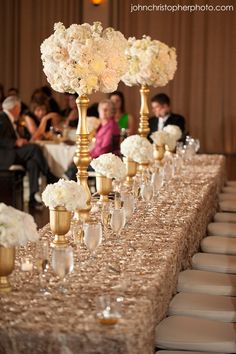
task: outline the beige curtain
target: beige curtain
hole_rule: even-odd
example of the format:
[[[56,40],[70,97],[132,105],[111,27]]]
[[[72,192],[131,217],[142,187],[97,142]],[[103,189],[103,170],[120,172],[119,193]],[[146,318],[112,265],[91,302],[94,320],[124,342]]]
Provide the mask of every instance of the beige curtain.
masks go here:
[[[212,152],[236,152],[236,101],[235,97],[236,87],[236,1],[224,1],[220,0],[204,1],[181,0],[175,1],[129,0],[123,1],[113,0],[111,9],[113,22],[126,36],[132,36],[141,37],[143,33],[149,35],[154,39],[158,39],[176,48],[178,57],[178,68],[174,80],[164,88],[152,90],[152,94],[160,92],[165,92],[170,95],[173,103],[173,111],[183,114],[186,118],[189,132],[194,136],[200,138],[203,151]],[[234,11],[230,12],[163,12],[130,12],[131,3],[138,5],[159,4],[183,4],[234,5]],[[127,109],[138,116],[139,102],[138,88],[127,88],[121,85],[122,90],[124,90],[127,98]]]
[[[161,1],[145,0],[105,0],[100,8],[91,8],[90,0],[0,0],[0,81],[8,88],[12,86],[19,87],[22,99],[27,103],[33,90],[46,82],[42,69],[39,47],[41,42],[52,33],[54,22],[61,21],[67,26],[72,23],[95,20],[103,20],[108,17],[108,22],[116,28],[122,31],[127,37],[132,36],[140,37],[145,34],[165,42],[169,45],[176,47],[178,58],[178,68],[174,80],[164,88],[150,90],[152,95],[159,92],[165,92],[170,95],[173,103],[173,111],[183,114],[186,118],[189,132],[194,136],[200,138],[202,145],[202,151],[211,152],[224,152],[231,153],[236,152],[236,100],[234,96],[236,91],[236,5],[234,0],[228,0],[227,5],[231,4],[235,7],[233,12],[192,12],[136,12],[130,13],[131,4],[189,4],[226,4],[221,0],[180,0],[176,1],[170,0]],[[140,101],[138,87],[130,88],[121,84],[120,88],[124,91],[126,97],[127,109],[130,113],[134,114],[138,123]],[[91,101],[97,100],[98,96],[91,96]],[[101,12],[106,11],[106,16]]]

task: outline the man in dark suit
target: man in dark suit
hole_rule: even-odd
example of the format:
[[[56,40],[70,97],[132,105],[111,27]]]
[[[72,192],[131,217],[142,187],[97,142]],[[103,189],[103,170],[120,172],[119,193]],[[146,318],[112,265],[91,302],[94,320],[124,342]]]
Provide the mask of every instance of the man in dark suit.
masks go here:
[[[51,172],[39,146],[35,144],[30,144],[27,140],[20,137],[17,131],[16,124],[17,120],[18,120],[21,108],[21,104],[20,99],[16,96],[10,96],[4,100],[2,106],[4,111],[0,113],[0,170],[6,170],[13,164],[19,164],[24,166],[27,171],[29,176],[30,197],[29,206],[38,209],[42,208],[42,204],[38,198],[39,185],[38,180],[40,172],[46,177],[48,183],[53,183],[58,180]]]
[[[149,136],[154,132],[158,130],[161,130],[168,125],[178,125],[184,135],[185,129],[185,120],[183,116],[171,112],[171,107],[170,98],[165,94],[163,93],[155,95],[156,96],[152,97],[151,102],[152,110],[154,114],[154,116],[149,119],[149,125],[150,131]]]

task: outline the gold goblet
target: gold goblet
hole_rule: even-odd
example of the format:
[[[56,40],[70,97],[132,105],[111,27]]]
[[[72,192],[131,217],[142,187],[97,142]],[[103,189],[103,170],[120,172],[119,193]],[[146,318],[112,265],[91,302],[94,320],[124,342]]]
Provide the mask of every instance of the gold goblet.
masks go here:
[[[111,179],[99,174],[97,174],[96,177],[96,184],[97,192],[100,196],[100,201],[103,202],[108,202],[109,200],[108,196],[109,194],[112,190],[112,179]]]
[[[125,184],[129,186],[132,186],[133,182],[133,177],[136,175],[137,171],[137,163],[131,159],[124,157],[123,160],[124,164],[125,162],[126,172],[126,180]]]
[[[71,212],[67,211],[64,207],[60,206],[58,206],[58,207],[50,209],[50,228],[54,235],[54,239],[52,243],[53,248],[54,247],[63,247],[68,246],[69,242],[68,241],[65,237],[65,234],[70,230],[71,218]]]
[[[0,292],[10,292],[11,290],[11,286],[8,277],[12,272],[14,270],[15,254],[15,249],[14,247],[8,248],[0,246]]]

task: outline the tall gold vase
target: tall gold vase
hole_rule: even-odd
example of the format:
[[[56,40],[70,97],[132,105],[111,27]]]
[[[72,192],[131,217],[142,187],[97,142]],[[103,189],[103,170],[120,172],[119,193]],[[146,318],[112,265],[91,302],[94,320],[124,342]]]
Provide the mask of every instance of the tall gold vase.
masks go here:
[[[91,209],[91,194],[88,185],[88,174],[87,169],[91,161],[89,150],[89,135],[87,125],[87,111],[89,100],[86,95],[82,95],[76,99],[76,103],[78,108],[79,118],[78,125],[76,133],[76,150],[74,158],[74,162],[78,169],[77,176],[77,180],[79,184],[83,186],[86,192],[87,196],[87,205],[85,209],[78,210],[78,213],[82,220],[87,220],[89,217],[89,213]]]
[[[132,186],[133,182],[133,177],[136,175],[137,171],[137,163],[131,159],[124,157],[123,160],[124,163],[126,168],[126,180],[125,184],[128,186]]]
[[[109,197],[109,194],[112,190],[112,179],[106,177],[99,174],[97,174],[96,177],[96,184],[97,192],[100,196],[100,201],[103,202],[108,202],[109,200],[108,195]]]
[[[52,243],[52,246],[57,247],[64,247],[68,246],[69,243],[65,236],[69,231],[70,230],[71,218],[71,212],[67,211],[64,207],[60,206],[53,209],[52,207],[50,210],[50,215],[49,213],[50,219],[50,228],[54,235],[54,239]]]
[[[148,101],[148,97],[150,90],[147,85],[142,85],[140,91],[141,99],[140,118],[139,127],[138,131],[141,137],[147,137],[149,132],[150,132],[149,123],[148,121],[149,117]]]
[[[14,247],[8,248],[0,246],[0,292],[10,292],[11,290],[11,286],[8,277],[12,272],[14,270],[15,256],[15,249]]]

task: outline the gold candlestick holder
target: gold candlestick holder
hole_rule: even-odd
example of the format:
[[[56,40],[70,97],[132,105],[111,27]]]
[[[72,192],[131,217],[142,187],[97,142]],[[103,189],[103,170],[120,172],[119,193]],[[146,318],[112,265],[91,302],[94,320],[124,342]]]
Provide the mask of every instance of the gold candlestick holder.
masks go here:
[[[50,228],[54,235],[54,239],[51,245],[53,247],[65,247],[69,245],[68,241],[65,237],[66,233],[68,233],[70,229],[71,219],[71,212],[67,211],[64,207],[60,206],[53,208],[50,209]]]
[[[147,137],[150,130],[148,121],[149,117],[148,101],[148,97],[150,90],[147,85],[142,85],[140,91],[141,99],[140,118],[139,127],[138,131],[141,137]]]
[[[11,286],[8,277],[12,272],[14,270],[15,256],[15,247],[8,248],[0,246],[0,293],[3,292],[10,292],[11,290]]]
[[[91,194],[88,185],[88,174],[87,169],[91,161],[89,150],[89,135],[87,125],[87,111],[89,100],[86,95],[82,95],[76,99],[76,103],[78,108],[79,118],[78,125],[76,133],[76,150],[74,158],[74,162],[78,169],[77,176],[77,180],[79,184],[83,186],[86,192],[87,198],[87,204],[86,208],[78,210],[79,217],[83,220],[87,220],[89,217],[89,213],[91,209]]]

